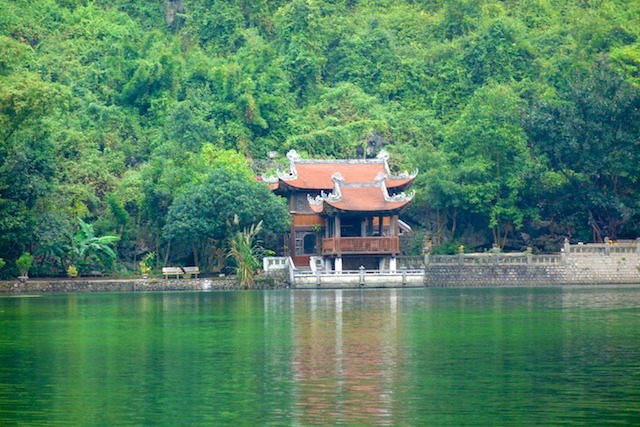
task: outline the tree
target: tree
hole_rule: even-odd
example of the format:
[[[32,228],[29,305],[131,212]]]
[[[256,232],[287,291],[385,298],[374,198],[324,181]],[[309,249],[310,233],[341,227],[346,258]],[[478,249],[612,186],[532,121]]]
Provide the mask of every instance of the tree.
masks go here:
[[[37,222],[37,215],[43,212],[46,198],[52,191],[57,172],[54,156],[54,142],[52,137],[53,121],[60,110],[64,108],[68,90],[60,85],[45,82],[37,75],[33,73],[13,74],[6,77],[0,75],[0,253],[17,256],[25,247],[30,238],[29,231]]]
[[[201,245],[211,246],[213,241],[225,241],[230,236],[231,224],[237,223],[238,228],[247,228],[262,220],[264,224],[263,231],[273,233],[287,232],[290,222],[289,213],[284,199],[274,195],[264,183],[248,178],[240,172],[224,169],[215,169],[202,184],[192,184],[186,187],[183,192],[176,197],[169,210],[166,223],[163,229],[164,239],[172,239],[192,246],[194,261],[198,266]]]
[[[458,204],[457,200],[462,199],[461,205],[469,211],[483,216],[492,232],[494,244],[504,248],[509,233],[522,227],[524,218],[528,214],[521,208],[522,194],[525,187],[526,179],[531,173],[532,167],[529,150],[526,143],[526,136],[520,124],[521,101],[509,86],[489,86],[478,90],[461,116],[450,128],[445,145],[448,152],[448,163],[453,167],[456,177],[448,182],[458,183],[451,189],[456,196],[450,199],[453,204]]]
[[[533,105],[524,122],[533,149],[548,162],[551,169],[561,175],[566,183],[564,196],[559,202],[565,212],[577,212],[582,214],[563,215],[568,222],[567,226],[577,232],[582,239],[592,238],[599,242],[605,237],[617,238],[621,235],[631,235],[637,232],[635,225],[640,212],[637,202],[637,183],[640,178],[637,162],[640,156],[640,89],[626,82],[604,62],[599,62],[587,71],[578,73],[572,78],[556,100],[540,101]]]

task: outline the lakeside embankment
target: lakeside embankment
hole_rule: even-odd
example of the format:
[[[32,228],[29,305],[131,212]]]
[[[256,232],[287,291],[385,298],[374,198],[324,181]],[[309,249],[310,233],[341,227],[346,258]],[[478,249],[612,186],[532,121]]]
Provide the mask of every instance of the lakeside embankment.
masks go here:
[[[260,277],[257,282],[260,289],[275,289],[289,287],[300,289],[373,288],[460,287],[515,287],[593,285],[640,285],[640,265],[635,257],[630,258],[618,257],[591,257],[578,259],[574,262],[551,266],[511,265],[428,265],[420,276],[410,276],[403,286],[401,278],[403,274],[389,275],[368,275],[362,284],[357,275],[322,275],[318,285],[318,275],[296,276],[296,284],[291,286],[285,276],[281,274]],[[147,292],[170,291],[208,291],[232,289],[238,284],[233,276],[224,278],[172,279],[153,278],[148,280],[132,279],[79,278],[75,279],[33,279],[25,282],[15,281],[0,281],[0,294],[31,294],[97,292]]]
[[[302,289],[420,287],[482,287],[596,285],[640,285],[640,246],[637,241],[621,244],[611,244],[608,240],[603,244],[571,245],[567,243],[560,254],[534,255],[530,252],[505,254],[500,253],[464,254],[449,256],[426,256],[417,260],[420,265],[406,265],[402,264],[397,271],[351,271],[335,272],[313,271],[297,269],[285,258],[272,258],[273,266],[279,267],[257,278],[257,288],[262,289],[275,289],[287,287]],[[196,291],[231,289],[237,285],[235,277],[218,277],[214,278],[168,279],[159,278],[137,279],[78,278],[74,279],[31,279],[23,283],[17,280],[0,282],[0,294],[98,292]]]
[[[17,280],[0,282],[0,293],[65,293],[88,292],[117,292],[162,291],[191,291],[228,288],[235,284],[235,280],[230,278],[210,279],[182,279],[176,280],[154,279],[116,279],[98,278],[55,279],[37,278],[21,282]]]
[[[147,292],[170,291],[207,291],[233,289],[237,284],[235,277],[218,277],[214,278],[170,279],[157,278],[143,279],[139,278],[123,279],[93,278],[57,279],[36,278],[21,282],[17,280],[11,281],[0,281],[0,294],[78,293],[87,292]],[[266,288],[277,288],[286,286],[285,282],[267,278],[257,280],[258,286]]]
[[[484,253],[460,253],[456,255],[432,255],[427,252],[423,257],[397,257],[398,268],[395,272],[381,271],[306,271],[293,268],[289,259],[273,259],[272,266],[288,272],[290,282],[297,288],[403,287],[480,287],[602,285],[640,284],[640,241],[612,242],[606,239],[602,244],[570,244],[566,241],[560,253],[534,255],[530,250],[517,253],[503,253],[498,250]]]

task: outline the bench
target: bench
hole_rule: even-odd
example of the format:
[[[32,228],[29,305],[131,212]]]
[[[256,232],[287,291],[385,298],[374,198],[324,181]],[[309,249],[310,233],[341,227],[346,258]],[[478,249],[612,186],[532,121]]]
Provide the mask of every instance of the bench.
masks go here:
[[[86,272],[85,277],[103,277],[103,273],[99,271],[91,271],[87,273]]]
[[[173,275],[175,275],[177,280],[181,275],[184,275],[184,272],[182,268],[178,267],[162,267],[162,272],[165,277],[165,279],[168,279],[168,276]]]
[[[182,269],[185,275],[195,275],[196,278],[198,278],[198,274],[200,274],[199,267],[197,266],[189,266],[187,267],[183,267]]]

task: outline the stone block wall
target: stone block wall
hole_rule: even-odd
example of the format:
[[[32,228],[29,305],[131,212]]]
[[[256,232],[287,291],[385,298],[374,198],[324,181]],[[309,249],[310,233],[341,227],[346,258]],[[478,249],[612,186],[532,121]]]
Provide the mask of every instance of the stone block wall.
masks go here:
[[[464,286],[468,287],[493,286],[546,286],[592,284],[640,284],[640,258],[636,256],[572,256],[567,258],[564,264],[542,266],[532,265],[464,266],[456,265],[429,265],[425,270],[425,286],[432,287],[449,287]]]
[[[236,281],[234,277],[228,278],[219,278],[179,279],[154,279],[144,280],[140,279],[120,280],[110,280],[106,279],[94,280],[85,280],[81,278],[70,280],[45,280],[31,279],[24,283],[17,281],[8,281],[0,282],[0,293],[68,293],[91,292],[128,292],[183,291],[217,290],[234,288]]]

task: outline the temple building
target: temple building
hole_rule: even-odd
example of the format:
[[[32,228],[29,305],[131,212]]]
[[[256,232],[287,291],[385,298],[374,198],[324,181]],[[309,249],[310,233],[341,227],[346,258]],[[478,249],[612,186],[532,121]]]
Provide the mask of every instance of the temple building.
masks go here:
[[[287,155],[290,163],[288,172],[278,171],[276,177],[262,177],[275,193],[287,198],[292,219],[291,231],[286,240],[285,255],[290,255],[297,267],[319,268],[328,271],[357,270],[361,265],[370,270],[396,270],[396,257],[400,251],[399,237],[402,229],[410,229],[397,217],[413,198],[413,192],[405,194],[418,172],[395,175],[391,173],[388,163],[389,155],[384,149],[375,159],[340,160],[302,159],[293,149]]]

